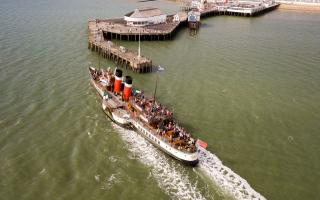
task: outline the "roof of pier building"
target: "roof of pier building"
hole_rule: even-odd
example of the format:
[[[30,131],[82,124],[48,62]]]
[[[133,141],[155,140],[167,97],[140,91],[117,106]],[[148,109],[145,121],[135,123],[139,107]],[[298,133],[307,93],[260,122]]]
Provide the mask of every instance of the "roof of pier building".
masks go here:
[[[141,9],[135,9],[134,11],[127,14],[125,16],[133,18],[145,18],[157,16],[164,15],[164,14],[160,9],[156,8],[145,8]]]

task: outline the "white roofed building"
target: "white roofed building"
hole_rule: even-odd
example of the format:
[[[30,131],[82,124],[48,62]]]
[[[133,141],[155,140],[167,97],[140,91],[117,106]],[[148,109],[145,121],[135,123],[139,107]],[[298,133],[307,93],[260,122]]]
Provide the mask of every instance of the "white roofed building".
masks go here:
[[[156,24],[165,23],[166,21],[167,15],[163,13],[162,12],[160,9],[156,8],[146,8],[142,9],[136,9],[132,12],[129,13],[124,16],[124,20],[125,20],[127,25],[130,26],[144,26]]]

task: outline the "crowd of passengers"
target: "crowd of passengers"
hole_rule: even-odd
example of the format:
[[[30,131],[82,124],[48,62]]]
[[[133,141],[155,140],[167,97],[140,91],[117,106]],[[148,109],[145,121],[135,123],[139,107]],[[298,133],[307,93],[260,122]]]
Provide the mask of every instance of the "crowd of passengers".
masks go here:
[[[135,103],[137,105],[143,109],[147,115],[150,118],[158,116],[161,117],[172,117],[173,115],[174,114],[160,104],[159,104],[152,99],[148,99],[144,96],[143,92],[139,93],[134,93],[133,96],[133,100]]]
[[[99,80],[99,81],[104,83],[113,84],[114,80],[113,72],[112,71],[110,67],[109,66],[107,70],[102,70],[98,69],[93,72],[92,75],[93,79],[95,80]]]
[[[98,79],[102,74],[103,73],[99,70],[94,70],[92,74],[92,76],[94,80],[98,80]]]
[[[164,106],[153,101],[153,99],[146,99],[142,91],[141,93],[134,93],[133,96],[132,100],[133,100],[135,104],[142,108],[142,109],[145,113],[148,120],[155,119],[170,119],[168,120],[162,121],[162,123],[157,124],[157,134],[163,137],[165,136],[167,132],[172,132],[169,136],[170,140],[174,143],[176,141],[181,140],[185,142],[184,148],[187,150],[191,149],[195,144],[195,140],[193,138],[192,139],[190,134],[186,132],[184,128],[180,127],[173,119],[173,113],[166,108]],[[178,148],[182,148],[180,145]]]

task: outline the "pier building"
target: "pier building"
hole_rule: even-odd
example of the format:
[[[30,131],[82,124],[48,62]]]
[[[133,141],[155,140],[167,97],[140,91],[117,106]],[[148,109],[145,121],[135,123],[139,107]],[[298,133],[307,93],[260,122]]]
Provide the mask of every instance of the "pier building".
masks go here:
[[[131,26],[142,26],[153,25],[158,24],[165,23],[167,18],[167,15],[163,13],[162,12],[160,9],[156,8],[146,8],[144,9],[136,9],[132,12],[129,13],[124,16],[124,19],[126,23],[126,25]]]

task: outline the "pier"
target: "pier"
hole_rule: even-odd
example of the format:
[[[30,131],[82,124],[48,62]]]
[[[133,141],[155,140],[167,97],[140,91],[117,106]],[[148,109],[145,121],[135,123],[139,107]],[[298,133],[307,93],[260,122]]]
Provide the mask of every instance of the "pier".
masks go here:
[[[121,40],[138,41],[140,36],[140,40],[171,40],[176,31],[178,26],[183,22],[187,21],[187,14],[184,12],[180,12],[176,14],[181,21],[174,21],[174,15],[168,16],[165,23],[153,25],[143,26],[131,27],[133,26],[127,26],[125,21],[123,18],[105,19],[96,19],[96,22],[99,29],[103,31],[103,34],[106,39],[110,40],[114,39]]]
[[[135,52],[129,50],[124,47],[116,45],[110,41],[106,40],[102,31],[97,24],[95,20],[93,21],[89,21],[88,30],[88,49],[97,52],[105,58],[112,60],[120,66],[128,69],[128,68],[138,73],[144,73],[152,71],[152,60],[143,56],[141,56]]]
[[[241,1],[233,2],[234,1],[228,2],[227,0],[223,2],[220,2],[200,4],[196,7],[193,5],[188,1],[184,2],[184,3],[181,8],[182,10],[187,12],[194,9],[199,10],[202,19],[203,18],[211,16],[220,15],[240,16],[251,17],[257,16],[270,11],[278,7],[281,4],[270,1],[262,3],[262,2]]]
[[[95,22],[96,27],[103,32],[103,36],[108,40],[114,39],[118,40],[139,41],[139,35],[141,40],[171,40],[174,36],[180,26],[184,25],[186,26],[188,18],[188,13],[190,10],[197,9],[200,13],[201,18],[220,15],[242,16],[251,17],[259,15],[277,8],[280,4],[272,1],[266,2],[232,2],[224,1],[226,2],[208,3],[200,4],[195,7],[190,1],[186,1],[181,7],[182,10],[173,15],[166,15],[162,13],[156,8],[140,9],[142,10],[137,9],[134,11],[127,14],[123,18],[101,19],[96,19]],[[154,15],[156,10],[159,17],[165,16],[165,20],[160,23],[152,22],[149,23],[145,22],[137,22],[133,19],[150,19],[150,16]],[[137,15],[138,12],[139,18],[132,17]],[[127,21],[131,19],[133,21]]]
[[[252,17],[260,15],[275,9],[280,5],[279,3],[275,3],[267,4],[269,3],[251,2],[240,2],[242,3],[234,4],[235,5],[227,4],[217,4],[218,15],[240,16],[248,17]]]

